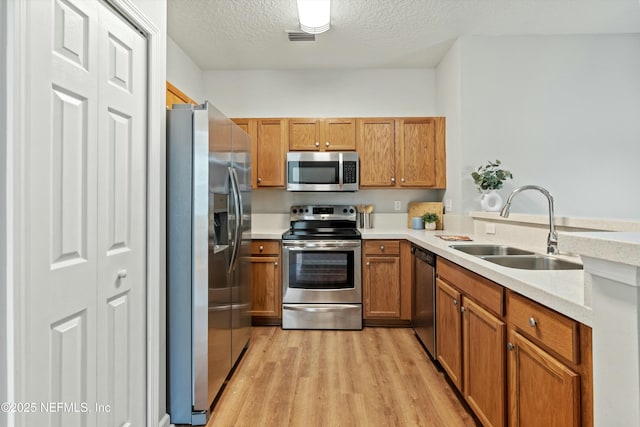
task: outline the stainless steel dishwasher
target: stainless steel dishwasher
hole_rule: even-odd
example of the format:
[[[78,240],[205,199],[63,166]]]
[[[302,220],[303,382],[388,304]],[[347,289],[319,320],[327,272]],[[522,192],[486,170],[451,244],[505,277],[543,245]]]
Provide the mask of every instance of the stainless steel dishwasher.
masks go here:
[[[436,354],[435,295],[435,275],[436,255],[420,247],[413,245],[412,248],[413,257],[414,281],[414,293],[413,297],[414,302],[412,316],[412,324],[414,331],[433,359],[437,358]]]

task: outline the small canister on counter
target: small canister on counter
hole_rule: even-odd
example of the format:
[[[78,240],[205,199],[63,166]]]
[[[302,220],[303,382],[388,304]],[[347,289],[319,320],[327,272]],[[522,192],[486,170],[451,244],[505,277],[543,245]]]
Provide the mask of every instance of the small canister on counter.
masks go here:
[[[424,229],[424,222],[422,218],[423,217],[412,217],[412,229]]]

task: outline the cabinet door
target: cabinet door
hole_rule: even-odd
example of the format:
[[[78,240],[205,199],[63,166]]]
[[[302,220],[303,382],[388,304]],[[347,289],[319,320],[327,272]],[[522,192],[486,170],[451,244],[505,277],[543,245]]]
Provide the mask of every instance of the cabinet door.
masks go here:
[[[400,318],[400,258],[397,256],[385,256],[383,257],[365,257],[364,261],[363,278],[364,308],[364,318]]]
[[[352,151],[356,149],[356,130],[355,119],[343,118],[345,119],[325,119],[323,122],[321,144],[322,148],[327,151]]]
[[[255,161],[257,166],[255,172],[257,187],[285,187],[285,181],[286,138],[287,134],[286,129],[286,121],[278,119],[259,119],[257,125],[258,129],[257,136],[257,143],[255,155],[256,159]]]
[[[463,297],[463,347],[464,397],[481,421],[484,426],[504,427],[506,420],[506,387],[505,383],[506,367],[505,345],[506,341],[506,327],[505,323],[466,297]]]
[[[235,118],[231,119],[236,125],[250,136],[251,142],[251,165],[253,173],[252,174],[252,189],[257,188],[257,172],[258,168],[257,163],[257,153],[258,149],[257,140],[257,119]]]
[[[460,293],[440,279],[436,279],[436,324],[437,358],[440,363],[458,389],[462,391],[462,328],[460,310]]]
[[[409,119],[398,119],[398,147],[399,151],[398,160],[398,168],[400,179],[400,186],[413,187],[434,187],[436,184],[436,122],[434,118],[421,118]]]
[[[510,338],[509,367],[509,405],[510,409],[509,418],[511,426],[580,426],[580,379],[578,374],[515,331],[511,331]]]
[[[275,256],[255,256],[250,258],[252,265],[252,307],[251,312],[252,316],[273,317],[280,317],[281,305],[280,269],[279,257]]]
[[[395,121],[392,119],[358,119],[357,124],[357,149],[360,161],[360,187],[395,187],[396,183],[395,170],[396,166],[395,149]]]
[[[288,136],[289,142],[289,150],[296,151],[316,151],[322,148],[320,140],[321,138],[320,132],[321,122],[319,119],[289,119],[288,124],[289,132]]]

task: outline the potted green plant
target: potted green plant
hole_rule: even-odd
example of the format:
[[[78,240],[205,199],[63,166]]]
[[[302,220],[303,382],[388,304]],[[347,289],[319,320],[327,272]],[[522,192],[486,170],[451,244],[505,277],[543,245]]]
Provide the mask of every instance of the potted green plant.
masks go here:
[[[495,190],[502,188],[505,180],[513,178],[512,173],[508,170],[502,168],[500,159],[493,162],[489,161],[487,164],[479,166],[476,171],[472,172],[471,175],[477,188],[482,194],[480,202],[482,209],[486,211],[499,211],[502,206],[502,198]]]
[[[422,217],[423,220],[425,225],[425,229],[434,230],[435,230],[436,226],[436,222],[439,220],[439,216],[435,213],[427,212]]]

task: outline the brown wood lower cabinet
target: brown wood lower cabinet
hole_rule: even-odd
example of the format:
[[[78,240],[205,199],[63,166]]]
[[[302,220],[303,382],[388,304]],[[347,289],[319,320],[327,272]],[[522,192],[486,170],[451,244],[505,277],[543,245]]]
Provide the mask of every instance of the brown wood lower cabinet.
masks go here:
[[[509,291],[507,295],[507,316],[509,324],[508,362],[509,374],[508,386],[509,412],[509,426],[537,425],[552,426],[593,426],[592,357],[591,328],[513,292]]]
[[[480,420],[485,426],[504,426],[506,422],[506,390],[505,377],[506,373],[505,346],[506,324],[471,299],[438,277],[436,284],[437,317],[436,321],[437,341],[437,358],[443,368]]]
[[[593,426],[593,406],[591,340],[591,328],[490,281],[443,258],[437,259],[436,301],[437,360],[484,426]]]
[[[410,243],[406,241],[392,240],[364,240],[363,245],[362,276],[363,292],[363,316],[365,320],[369,320],[368,324],[376,324],[387,321],[393,322],[404,322],[408,324],[411,318],[412,299],[411,276],[411,262]]]
[[[252,241],[252,254],[250,259],[252,271],[252,306],[251,311],[253,324],[268,324],[272,325],[281,323],[281,264],[280,241]]]
[[[510,426],[532,425],[549,426],[580,426],[580,378],[578,374],[515,331],[510,333],[510,343],[509,368],[510,376],[509,380]]]

